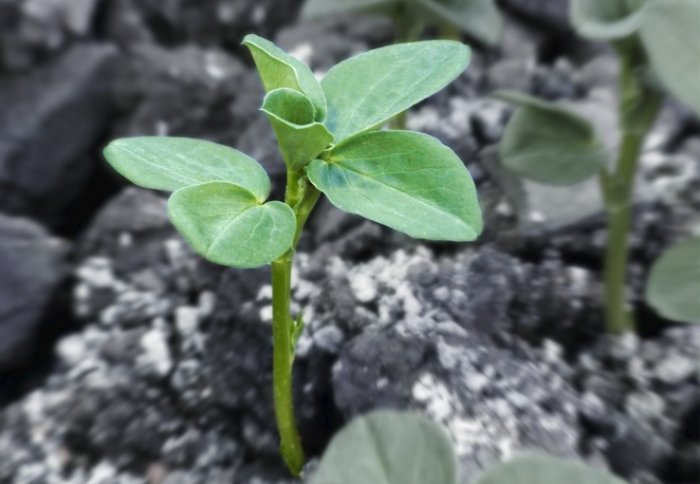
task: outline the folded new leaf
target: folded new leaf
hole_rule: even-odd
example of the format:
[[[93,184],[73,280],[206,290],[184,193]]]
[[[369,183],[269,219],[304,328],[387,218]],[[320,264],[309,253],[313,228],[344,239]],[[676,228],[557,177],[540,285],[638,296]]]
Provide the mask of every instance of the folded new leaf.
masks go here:
[[[333,141],[333,136],[322,123],[314,122],[314,109],[310,100],[305,96],[297,91],[286,88],[280,88],[269,92],[266,96],[261,109],[266,113],[276,135],[281,153],[287,166],[294,171],[301,169]]]
[[[696,0],[676,0],[672,1],[647,2],[642,10],[642,26],[640,32],[644,45],[652,64],[654,71],[673,95],[700,115],[700,3]]]
[[[694,323],[700,323],[700,237],[694,237],[678,244],[663,253],[653,266],[646,287],[646,300],[659,314],[674,321]]]
[[[580,35],[593,40],[608,41],[621,39],[632,35],[639,29],[641,21],[640,0],[572,0],[570,7],[570,16],[572,24]]]
[[[244,38],[243,45],[249,48],[266,92],[281,88],[288,88],[300,92],[310,99],[315,109],[314,121],[322,121],[326,118],[327,105],[325,97],[320,85],[308,66],[284,51],[268,40],[253,34],[249,34]]]
[[[270,183],[268,175],[259,163],[241,152],[223,145],[201,140],[172,137],[133,137],[117,139],[108,144],[104,151],[104,156],[114,169],[133,183],[141,187],[167,191],[174,191],[184,187],[211,181],[226,181],[244,187],[261,200],[265,200],[270,193]]]
[[[608,156],[598,139],[591,124],[579,116],[553,103],[541,100],[525,94],[509,91],[498,91],[492,95],[499,99],[521,106],[511,118],[499,146],[499,154],[504,165],[515,173],[540,183],[557,186],[572,185],[583,181],[598,173],[606,164]]]
[[[484,474],[477,479],[475,484],[570,484],[626,484],[622,480],[605,471],[588,466],[581,462],[543,455],[534,454],[513,459],[489,468]]]
[[[311,484],[356,484],[360,483],[375,484],[456,484],[458,480],[457,458],[451,441],[442,428],[431,421],[417,414],[388,411],[377,411],[354,420],[334,436],[323,456],[317,471],[311,480]]]
[[[240,186],[225,182],[210,182],[181,189],[172,194],[168,202],[168,210],[171,221],[196,252],[213,262],[223,265],[241,268],[253,268],[268,264],[283,254],[292,246],[296,225],[294,213],[288,205],[277,201],[262,203],[250,192]]]
[[[334,66],[320,82],[328,103],[328,114],[326,125],[338,143],[354,135],[378,126],[443,88],[463,72],[470,60],[470,49],[462,43],[450,41],[424,41],[414,43],[400,44],[376,49],[351,58]]]
[[[465,166],[453,152],[434,138],[420,133],[401,131],[377,131],[355,136],[333,148],[324,159],[316,159],[306,168],[309,179],[336,207],[388,226],[416,238],[452,241],[473,241],[482,231],[482,218],[473,181]]]

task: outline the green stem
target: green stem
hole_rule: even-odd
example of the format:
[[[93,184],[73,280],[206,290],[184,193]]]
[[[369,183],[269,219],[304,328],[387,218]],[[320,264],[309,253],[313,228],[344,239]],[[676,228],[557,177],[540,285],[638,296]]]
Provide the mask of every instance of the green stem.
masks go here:
[[[304,226],[319,197],[320,193],[303,174],[289,171],[287,177],[287,185],[285,202],[291,206],[295,213],[297,224],[293,247],[286,253],[271,264],[271,271],[273,299],[273,387],[275,414],[280,438],[280,451],[285,462],[291,473],[295,476],[299,475],[305,463],[305,456],[295,421],[293,398],[293,377],[294,345],[292,336],[295,326],[290,310],[291,292],[291,279],[294,251]]]
[[[293,360],[291,337],[293,321],[290,312],[292,255],[290,252],[272,263],[271,267],[273,294],[273,380],[275,413],[280,439],[280,452],[291,473],[295,476],[299,475],[305,462],[305,458],[295,420],[293,398],[292,366]]]
[[[629,257],[629,235],[632,224],[632,213],[635,177],[639,158],[646,136],[656,118],[661,102],[661,96],[645,86],[638,76],[638,60],[621,53],[620,94],[620,123],[622,134],[622,139],[615,168],[611,174],[605,170],[601,176],[601,184],[608,217],[608,236],[605,257],[604,279],[605,289],[605,318],[608,331],[614,334],[619,334],[635,329],[634,317],[626,299],[626,276]]]

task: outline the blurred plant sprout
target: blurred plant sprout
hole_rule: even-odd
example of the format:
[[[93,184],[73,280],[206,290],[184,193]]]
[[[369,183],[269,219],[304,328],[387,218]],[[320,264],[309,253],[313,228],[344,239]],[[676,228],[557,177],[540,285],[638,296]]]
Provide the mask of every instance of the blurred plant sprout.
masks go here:
[[[644,1],[640,0],[572,0],[570,15],[572,23],[580,35],[592,40],[609,42],[617,53],[620,65],[618,114],[621,138],[616,164],[609,163],[609,156],[591,124],[587,120],[559,105],[520,93],[497,91],[496,97],[519,106],[508,125],[499,149],[503,164],[516,173],[540,183],[561,186],[576,184],[596,175],[600,180],[608,223],[608,235],[604,271],[606,324],[611,333],[621,333],[635,328],[634,318],[628,305],[625,282],[629,255],[628,240],[632,222],[633,192],[639,157],[645,140],[656,119],[665,94],[669,93],[700,115],[700,2],[695,0]],[[668,318],[688,322],[700,320],[698,301],[700,278],[700,243],[685,244],[673,257],[664,258],[652,273],[647,292],[650,303]],[[691,266],[671,277],[667,267],[682,265],[680,256]]]
[[[347,13],[371,14],[389,16],[394,22],[396,42],[405,42],[419,39],[425,27],[437,26],[443,37],[453,38],[459,31],[478,41],[488,45],[495,45],[500,39],[503,28],[503,20],[499,13],[494,0],[307,0],[301,13],[304,18],[316,18],[328,15]]]
[[[317,470],[309,484],[456,484],[460,482],[458,460],[452,441],[441,426],[415,413],[380,410],[355,419],[335,435],[325,452]],[[580,462],[543,455],[534,454],[518,457],[504,463],[494,465],[475,479],[468,479],[475,484],[625,484],[621,480],[602,470],[592,468]]]
[[[197,253],[215,263],[236,268],[253,268],[271,264],[273,299],[273,394],[282,455],[291,473],[298,476],[306,460],[295,423],[292,394],[292,369],[296,344],[303,327],[302,316],[290,314],[292,260],[304,225],[322,193],[339,209],[357,214],[417,238],[452,241],[475,241],[483,227],[474,181],[459,158],[436,139],[420,133],[404,131],[377,131],[387,120],[446,86],[466,68],[470,57],[469,47],[455,41],[430,41],[397,45],[370,51],[337,64],[319,83],[308,67],[263,38],[249,34],[242,43],[251,51],[266,93],[261,107],[273,127],[287,172],[285,201],[269,201],[270,179],[259,163],[239,151],[210,142],[184,138],[144,137],[117,139],[104,148],[105,159],[121,174],[141,187],[173,192],[168,201],[169,219]]]

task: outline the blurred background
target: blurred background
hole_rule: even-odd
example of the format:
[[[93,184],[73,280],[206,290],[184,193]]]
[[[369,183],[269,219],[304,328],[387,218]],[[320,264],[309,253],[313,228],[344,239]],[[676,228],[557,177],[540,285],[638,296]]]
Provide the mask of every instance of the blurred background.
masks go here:
[[[267,269],[244,271],[215,267],[193,254],[167,222],[164,195],[128,186],[100,157],[108,140],[129,135],[172,135],[204,138],[235,147],[260,161],[270,173],[279,199],[285,172],[272,131],[259,109],[263,91],[248,52],[239,44],[247,32],[265,36],[311,66],[319,76],[343,58],[395,41],[395,22],[384,16],[334,14],[301,20],[301,0],[0,0],[0,484],[194,484],[291,482],[279,460],[271,400],[270,288]],[[700,218],[700,122],[683,105],[667,101],[643,151],[635,205],[629,292],[638,312],[639,333],[613,339],[603,329],[600,287],[605,225],[599,187],[594,180],[561,190],[523,180],[502,168],[496,148],[514,108],[488,96],[496,89],[515,89],[572,106],[598,127],[608,148],[616,145],[617,60],[610,48],[579,39],[571,30],[566,0],[499,0],[496,28],[448,32],[474,47],[470,68],[454,83],[408,113],[407,127],[434,135],[458,153],[477,183],[486,226],[482,239],[468,246],[415,241],[321,203],[301,242],[294,291],[295,309],[304,311],[307,326],[295,362],[298,419],[308,453],[318,456],[334,432],[353,416],[381,407],[418,409],[444,424],[455,439],[465,484],[484,467],[520,451],[537,450],[592,461],[637,484],[696,483],[700,480],[700,334],[698,326],[673,324],[654,313],[640,298],[650,265],[667,246],[693,232]],[[424,39],[446,34],[441,28],[427,28]]]

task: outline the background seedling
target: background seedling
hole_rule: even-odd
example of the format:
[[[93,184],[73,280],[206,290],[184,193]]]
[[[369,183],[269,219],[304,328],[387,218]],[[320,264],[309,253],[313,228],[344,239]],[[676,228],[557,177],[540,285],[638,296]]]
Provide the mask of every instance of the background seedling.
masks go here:
[[[353,420],[335,436],[324,453],[317,471],[311,479],[310,484],[356,484],[361,483],[384,484],[455,484],[459,483],[458,461],[451,439],[439,425],[417,414],[406,412],[377,411]],[[475,484],[625,484],[621,480],[602,470],[592,468],[580,462],[543,455],[527,455],[492,467],[474,480]]]
[[[519,93],[507,92],[495,93],[497,97],[520,106],[510,121],[499,149],[503,163],[515,172],[540,183],[559,185],[575,184],[595,175],[599,176],[608,222],[608,236],[604,269],[606,325],[611,333],[619,333],[635,328],[634,320],[626,300],[626,273],[629,256],[628,238],[631,227],[634,183],[639,158],[645,138],[655,121],[665,94],[670,93],[696,112],[700,113],[700,30],[700,2],[693,0],[676,0],[660,2],[645,2],[638,0],[572,0],[571,21],[581,35],[593,40],[609,42],[617,53],[620,64],[618,115],[621,137],[616,163],[609,165],[607,154],[597,137],[593,126],[585,119],[556,104]],[[684,321],[695,321],[700,318],[696,301],[698,292],[685,291],[681,286],[698,287],[691,277],[676,279],[655,276],[647,293],[653,306],[660,308],[665,316]],[[691,244],[679,253],[688,261],[700,259],[700,249],[697,244]],[[660,294],[674,291],[678,296],[671,298]],[[664,291],[659,288],[660,281],[668,286]],[[682,309],[670,310],[671,305]]]
[[[262,166],[246,155],[229,147],[192,139],[146,137],[115,140],[105,148],[105,156],[114,168],[138,186],[173,192],[168,203],[169,219],[197,253],[218,264],[241,268],[253,268],[270,264],[273,293],[273,389],[276,417],[281,440],[281,453],[292,474],[299,475],[305,460],[295,423],[292,396],[292,367],[296,342],[303,327],[301,317],[290,314],[291,275],[294,252],[305,223],[321,194],[325,194],[334,206],[419,238],[452,241],[473,241],[482,230],[482,220],[474,184],[462,161],[448,148],[426,134],[403,131],[375,131],[389,119],[446,86],[466,68],[470,55],[468,47],[454,41],[431,41],[385,47],[352,58],[336,65],[319,84],[308,67],[259,36],[249,35],[243,42],[250,49],[267,94],[261,107],[273,126],[287,171],[285,201],[268,201],[270,181]]]
[[[500,39],[503,28],[503,20],[499,13],[494,0],[307,0],[302,11],[302,16],[308,18],[316,18],[328,15],[347,13],[376,14],[387,16],[394,20],[395,42],[405,42],[419,39],[425,27],[437,26],[443,37],[451,38],[461,32],[487,45],[495,45]]]

